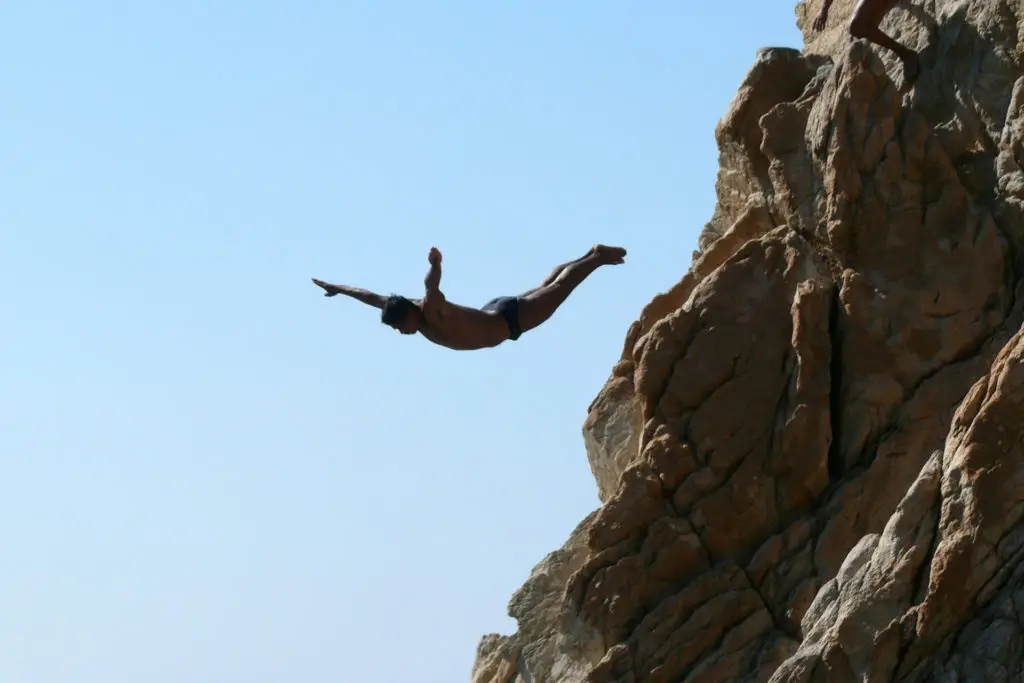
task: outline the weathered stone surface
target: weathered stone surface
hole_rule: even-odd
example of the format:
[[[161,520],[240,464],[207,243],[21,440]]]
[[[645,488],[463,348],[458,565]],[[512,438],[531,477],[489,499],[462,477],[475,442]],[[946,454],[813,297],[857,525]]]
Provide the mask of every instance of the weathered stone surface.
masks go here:
[[[566,583],[586,559],[586,535],[597,512],[595,511],[579,524],[562,547],[546,556],[534,569],[525,584],[514,593],[509,603],[509,614],[518,621],[519,629],[513,636],[487,635],[480,642],[472,675],[472,683],[535,683],[542,681],[582,680],[582,676],[603,657],[604,649],[594,649],[591,639],[583,636],[591,630],[562,608]]]
[[[988,374],[975,384],[957,410],[944,450],[934,452],[880,535],[869,534],[851,551],[835,577],[827,582],[805,615],[802,627],[804,639],[798,651],[775,672],[772,683],[809,681],[825,672],[826,680],[933,680],[938,673],[948,680],[1018,680],[1012,674],[1020,670],[1021,627],[1014,599],[1020,584],[1010,580],[1024,569],[1024,427],[1019,418],[1024,405],[1024,333],[1018,333],[999,355]],[[992,602],[986,610],[977,606]]]
[[[602,683],[700,681],[1021,681],[1024,628],[1019,578],[1024,576],[1024,295],[1024,6],[1011,0],[940,0],[910,3],[887,16],[882,28],[921,50],[924,71],[913,89],[900,89],[901,67],[891,55],[844,33],[854,0],[835,0],[827,31],[813,36],[807,27],[821,5],[812,0],[796,9],[807,50],[762,50],[716,132],[720,150],[717,205],[689,270],[675,286],[654,298],[628,332],[621,356],[590,410],[582,431],[603,505],[579,526],[557,559],[543,562],[510,608],[521,626],[514,637],[488,636],[481,644],[473,680],[482,683]]]
[[[755,63],[742,84],[728,111],[716,128],[720,168],[716,183],[717,205],[713,216],[700,236],[699,248],[703,251],[755,206],[770,207],[775,188],[769,173],[770,160],[761,149],[771,136],[761,125],[761,119],[779,105],[805,99],[820,87],[820,80],[815,80],[818,70],[828,64],[828,59],[816,56],[805,56],[795,49],[769,48],[758,52]],[[803,129],[792,131],[800,136]]]
[[[613,376],[590,406],[583,428],[583,436],[592,472],[598,485],[599,500],[606,503],[618,487],[620,475],[636,456],[643,423],[639,407],[635,400],[632,378],[632,366],[621,362],[613,372]]]
[[[516,681],[520,655],[520,650],[514,637],[505,637],[495,634],[490,634],[481,639],[477,649],[476,659],[471,674],[471,683],[512,683]]]
[[[772,48],[759,51],[757,60],[716,130],[720,153],[720,169],[715,188],[719,199],[714,215],[702,234],[691,270],[670,290],[655,296],[628,331],[620,363],[613,369],[613,377],[591,405],[584,427],[584,438],[591,467],[597,481],[601,501],[606,502],[617,486],[618,479],[629,462],[638,456],[639,436],[643,423],[631,381],[639,356],[636,344],[649,333],[654,324],[680,308],[700,281],[719,267],[748,241],[765,234],[777,226],[772,213],[773,187],[769,178],[771,162],[759,149],[766,141],[782,155],[793,146],[778,138],[798,139],[803,130],[775,132],[789,123],[787,118],[780,117],[781,124],[769,123],[766,131],[759,127],[758,119],[781,103],[786,104],[799,99],[799,105],[807,110],[823,80],[819,71],[828,64],[823,57],[803,57],[797,50]]]

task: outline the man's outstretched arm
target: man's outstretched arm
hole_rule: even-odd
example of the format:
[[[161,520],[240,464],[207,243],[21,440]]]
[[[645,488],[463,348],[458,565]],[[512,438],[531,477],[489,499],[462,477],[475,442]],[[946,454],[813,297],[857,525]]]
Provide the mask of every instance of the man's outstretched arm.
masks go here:
[[[332,284],[313,278],[312,281],[317,285],[325,290],[325,296],[330,297],[340,294],[353,298],[363,303],[379,309],[383,308],[386,298],[372,292],[358,288],[341,285]]]

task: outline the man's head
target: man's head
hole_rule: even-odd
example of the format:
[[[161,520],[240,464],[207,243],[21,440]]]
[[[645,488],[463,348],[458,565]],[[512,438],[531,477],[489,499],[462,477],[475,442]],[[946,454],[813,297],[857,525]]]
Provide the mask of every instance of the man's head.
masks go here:
[[[422,314],[418,306],[407,298],[397,295],[391,295],[385,301],[381,315],[381,321],[404,334],[415,334],[419,328]]]

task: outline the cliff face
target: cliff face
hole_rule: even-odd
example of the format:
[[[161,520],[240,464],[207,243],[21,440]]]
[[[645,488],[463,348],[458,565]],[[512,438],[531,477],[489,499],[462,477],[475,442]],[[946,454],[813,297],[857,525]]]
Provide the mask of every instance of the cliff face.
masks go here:
[[[509,603],[520,629],[512,636],[487,635],[479,645],[473,683],[641,683],[761,681],[1019,681],[1024,679],[1024,331],[1024,9],[1019,0],[916,0],[891,12],[882,28],[922,53],[923,71],[912,90],[904,87],[900,65],[891,54],[849,39],[844,28],[855,0],[835,0],[829,28],[820,36],[807,33],[820,0],[796,7],[806,50],[763,49],[715,133],[720,149],[718,204],[683,280],[646,306],[628,332],[621,359],[589,411],[583,434],[603,505],[579,524],[564,546],[544,559]]]

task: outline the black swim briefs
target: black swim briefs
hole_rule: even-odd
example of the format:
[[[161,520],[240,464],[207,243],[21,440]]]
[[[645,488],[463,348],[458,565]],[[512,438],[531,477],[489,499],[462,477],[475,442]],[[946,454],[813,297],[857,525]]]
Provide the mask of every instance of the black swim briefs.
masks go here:
[[[518,339],[522,333],[518,315],[519,309],[519,298],[511,296],[496,297],[481,308],[485,311],[494,311],[500,314],[505,320],[509,329],[509,339],[514,340]]]

